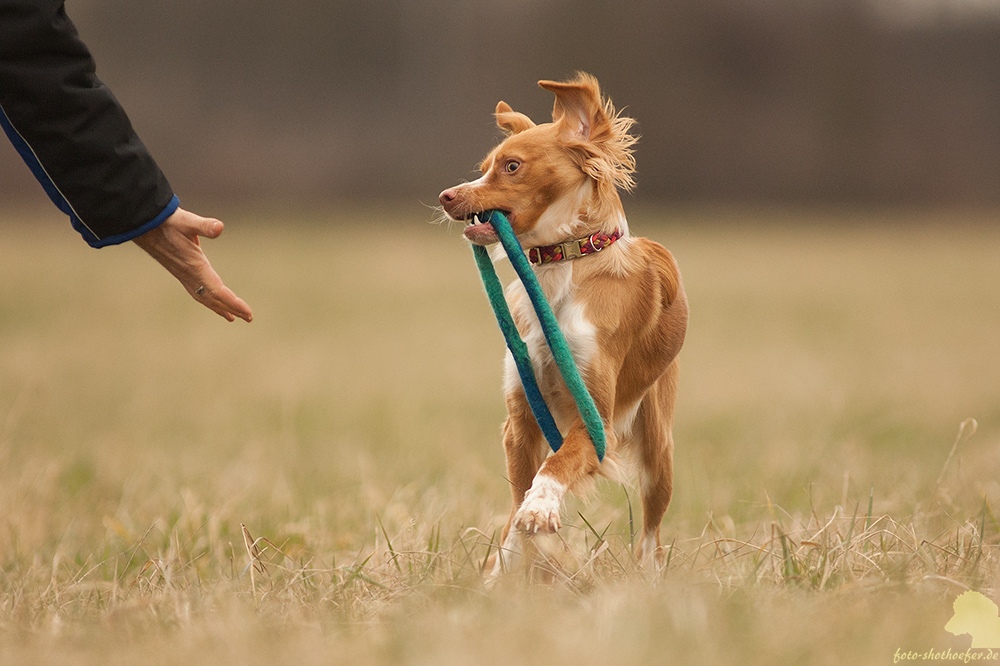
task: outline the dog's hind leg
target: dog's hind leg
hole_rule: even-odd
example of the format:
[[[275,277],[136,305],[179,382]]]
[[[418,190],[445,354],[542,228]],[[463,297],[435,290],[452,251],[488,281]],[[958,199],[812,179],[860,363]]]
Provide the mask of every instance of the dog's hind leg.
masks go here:
[[[673,439],[672,435],[673,413],[678,381],[678,362],[675,358],[644,398],[637,416],[637,422],[640,465],[640,476],[643,510],[643,529],[642,538],[636,549],[637,560],[645,567],[650,568],[661,563],[662,557],[660,537],[660,525],[671,499],[673,487]]]

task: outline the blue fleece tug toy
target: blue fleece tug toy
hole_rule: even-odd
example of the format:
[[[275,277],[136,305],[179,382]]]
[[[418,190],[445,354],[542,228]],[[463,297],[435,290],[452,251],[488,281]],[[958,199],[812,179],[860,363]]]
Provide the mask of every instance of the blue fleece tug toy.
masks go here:
[[[495,210],[486,212],[480,217],[492,225],[515,271],[522,282],[538,317],[546,340],[558,368],[577,406],[595,448],[599,461],[603,461],[606,449],[606,440],[603,422],[594,402],[582,379],[565,338],[521,246],[503,213]],[[484,286],[507,345],[513,356],[531,410],[540,428],[553,451],[557,451],[562,444],[563,438],[540,392],[527,347],[516,328],[503,294],[503,289],[486,248],[473,244],[474,255]]]

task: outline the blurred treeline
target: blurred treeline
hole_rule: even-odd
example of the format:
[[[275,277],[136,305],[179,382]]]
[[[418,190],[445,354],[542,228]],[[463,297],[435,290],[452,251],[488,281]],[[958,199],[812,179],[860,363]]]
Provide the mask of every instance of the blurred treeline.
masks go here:
[[[414,199],[434,205],[438,190],[475,174],[475,165],[497,139],[490,113],[501,98],[540,121],[548,119],[552,96],[534,85],[540,78],[565,78],[580,68],[596,75],[609,95],[640,123],[638,199],[671,201],[986,204],[1000,203],[1000,2],[994,0],[362,0],[68,0],[66,7],[98,60],[98,73],[115,91],[182,198],[322,201],[338,199]],[[30,178],[11,148],[0,150],[0,197],[42,194],[16,185]]]

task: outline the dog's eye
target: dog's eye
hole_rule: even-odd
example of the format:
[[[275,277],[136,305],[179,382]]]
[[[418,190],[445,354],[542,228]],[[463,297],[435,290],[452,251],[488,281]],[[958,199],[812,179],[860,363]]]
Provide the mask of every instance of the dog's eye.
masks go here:
[[[509,174],[513,173],[517,171],[521,165],[521,163],[515,160],[511,160],[506,163],[504,167],[505,171]]]

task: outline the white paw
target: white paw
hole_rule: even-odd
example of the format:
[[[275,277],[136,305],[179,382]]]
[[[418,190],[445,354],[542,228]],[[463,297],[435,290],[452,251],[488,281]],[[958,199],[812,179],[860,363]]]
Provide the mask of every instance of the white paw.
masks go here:
[[[665,547],[660,544],[660,540],[658,535],[654,533],[644,535],[642,540],[637,546],[635,552],[636,560],[644,571],[651,573],[658,572],[662,570],[669,555],[672,545]]]
[[[652,572],[656,570],[656,559],[658,548],[656,537],[652,535],[645,535],[637,548],[636,555],[638,562],[643,570]]]
[[[549,476],[540,473],[534,480],[514,518],[513,525],[516,529],[529,534],[541,533],[554,533],[561,527],[560,514],[561,501],[566,491],[566,486]]]
[[[523,555],[520,545],[520,537],[516,530],[512,529],[498,551],[492,569],[486,578],[486,587],[490,588],[504,573],[508,572],[517,567]]]

